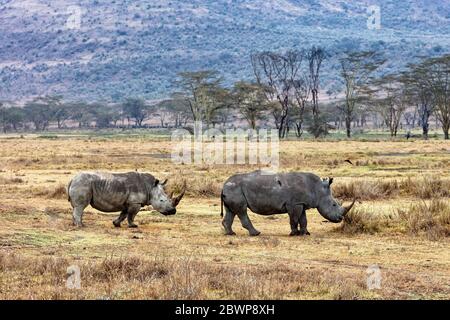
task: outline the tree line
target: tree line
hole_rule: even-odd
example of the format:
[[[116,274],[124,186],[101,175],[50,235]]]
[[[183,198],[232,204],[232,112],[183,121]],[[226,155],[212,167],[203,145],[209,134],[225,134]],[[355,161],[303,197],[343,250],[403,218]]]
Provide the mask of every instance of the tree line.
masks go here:
[[[346,135],[350,138],[356,127],[364,128],[370,120],[373,126],[387,128],[392,136],[396,136],[404,123],[408,130],[420,125],[424,139],[428,138],[431,117],[440,123],[445,139],[449,139],[450,117],[450,54],[431,58],[422,58],[419,62],[409,64],[402,70],[396,73],[385,73],[383,67],[387,61],[379,51],[360,51],[344,52],[333,57],[322,48],[313,46],[307,49],[282,52],[259,52],[251,55],[250,60],[254,77],[252,81],[238,81],[227,87],[218,71],[208,70],[181,72],[174,81],[174,90],[167,99],[152,103],[139,98],[129,98],[120,103],[84,102],[65,102],[62,96],[50,96],[38,97],[26,103],[23,107],[0,105],[0,125],[3,131],[34,130],[40,131],[47,130],[52,122],[59,128],[68,127],[67,123],[80,128],[96,127],[100,128],[115,127],[145,127],[148,119],[158,120],[159,127],[184,127],[194,121],[202,121],[207,127],[226,126],[238,119],[246,122],[251,129],[256,129],[261,125],[274,125],[280,138],[285,138],[293,132],[296,137],[301,137],[305,130],[317,138],[328,134],[330,129],[345,129]],[[342,86],[339,90],[321,92],[321,76],[323,63],[337,63]]]

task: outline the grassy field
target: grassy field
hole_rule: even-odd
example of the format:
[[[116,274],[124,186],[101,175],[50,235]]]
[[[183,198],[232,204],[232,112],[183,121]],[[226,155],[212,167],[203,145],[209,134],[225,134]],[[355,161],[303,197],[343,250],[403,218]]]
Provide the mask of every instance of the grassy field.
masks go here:
[[[258,165],[176,165],[170,161],[171,143],[166,137],[142,134],[130,135],[65,135],[50,135],[2,136],[0,142],[0,299],[227,299],[231,298],[254,299],[270,298],[279,299],[450,299],[450,143],[443,140],[361,140],[288,141],[279,143],[281,171],[311,171],[323,177],[334,176],[333,192],[338,199],[347,200],[357,195],[359,202],[343,224],[329,224],[314,210],[308,211],[308,226],[311,236],[288,237],[290,230],[287,215],[263,217],[250,213],[253,224],[263,233],[258,237],[249,237],[236,218],[234,228],[238,235],[230,237],[222,234],[219,193],[224,180],[231,174],[258,169]],[[123,172],[135,170],[149,172],[161,179],[169,178],[169,188],[179,190],[183,180],[187,180],[188,191],[175,216],[165,217],[147,207],[136,218],[139,229],[113,228],[112,221],[117,214],[105,214],[88,207],[84,217],[85,227],[79,230],[71,225],[71,208],[67,200],[65,188],[69,180],[79,171],[92,170]],[[67,267],[77,265],[81,272],[81,289],[66,288]],[[381,272],[381,288],[372,290],[367,288],[368,266],[377,265]]]

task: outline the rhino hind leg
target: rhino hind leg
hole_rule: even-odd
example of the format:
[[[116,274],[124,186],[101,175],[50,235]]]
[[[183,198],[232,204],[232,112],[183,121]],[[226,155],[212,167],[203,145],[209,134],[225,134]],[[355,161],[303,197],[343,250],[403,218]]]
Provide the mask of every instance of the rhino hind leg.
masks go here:
[[[260,233],[260,231],[256,230],[251,222],[246,209],[238,213],[238,216],[240,220],[243,227],[248,230],[249,234],[252,236],[258,236]]]
[[[222,224],[225,230],[225,235],[235,235],[236,233],[232,230],[232,226],[234,219],[235,215],[229,208],[225,206],[225,216],[222,222]]]
[[[127,211],[127,215],[128,227],[131,228],[137,228],[138,226],[138,225],[134,223],[134,221],[135,217],[140,210],[141,206],[139,205],[137,206],[132,206],[128,207]]]
[[[125,210],[127,209],[123,210],[120,214],[118,218],[113,221],[113,225],[116,227],[120,227],[122,222],[127,218],[128,214],[127,210]]]
[[[86,206],[77,206],[73,208],[73,224],[78,227],[83,227],[84,225],[82,221],[83,212]]]

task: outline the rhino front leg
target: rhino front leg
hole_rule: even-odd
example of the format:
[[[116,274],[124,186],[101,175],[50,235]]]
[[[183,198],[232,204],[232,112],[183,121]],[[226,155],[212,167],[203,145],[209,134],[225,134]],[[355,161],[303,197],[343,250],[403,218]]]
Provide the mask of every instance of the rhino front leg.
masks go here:
[[[120,214],[118,218],[113,221],[114,226],[116,227],[120,227],[122,222],[127,218],[128,214],[127,209],[124,209]]]
[[[138,227],[134,222],[135,217],[140,210],[141,206],[140,203],[139,205],[135,205],[128,207],[127,213],[128,213],[127,217],[128,225],[129,228],[136,228]]]
[[[310,235],[310,234],[307,229],[307,222],[306,213],[306,209],[303,207],[300,217],[300,235]]]
[[[250,235],[253,236],[257,236],[261,233],[259,231],[255,229],[251,222],[246,210],[238,214],[238,216],[240,220],[243,227],[248,230]]]
[[[301,215],[303,209],[303,205],[301,204],[296,204],[298,205],[293,205],[289,207],[288,208],[288,213],[290,221],[290,225],[291,229],[290,236],[293,236],[300,235],[300,230],[299,232],[298,226],[300,221]]]

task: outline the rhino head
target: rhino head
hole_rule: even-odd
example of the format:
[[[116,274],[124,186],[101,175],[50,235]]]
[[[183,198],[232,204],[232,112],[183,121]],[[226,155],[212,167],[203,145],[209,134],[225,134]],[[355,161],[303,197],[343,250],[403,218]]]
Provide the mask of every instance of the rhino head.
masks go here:
[[[333,181],[333,178],[321,180],[321,185],[319,186],[318,199],[318,206],[317,208],[319,212],[323,217],[332,222],[337,223],[341,222],[345,216],[351,209],[355,203],[356,199],[348,206],[341,206],[333,197],[331,191],[331,185]]]
[[[167,182],[167,178],[162,184],[157,178],[155,181],[150,193],[151,193],[150,198],[150,203],[153,208],[164,215],[174,215],[176,212],[176,207],[184,196],[186,189],[186,184],[184,184],[182,192],[177,197],[173,197],[173,192],[168,196],[165,190],[165,186]]]

